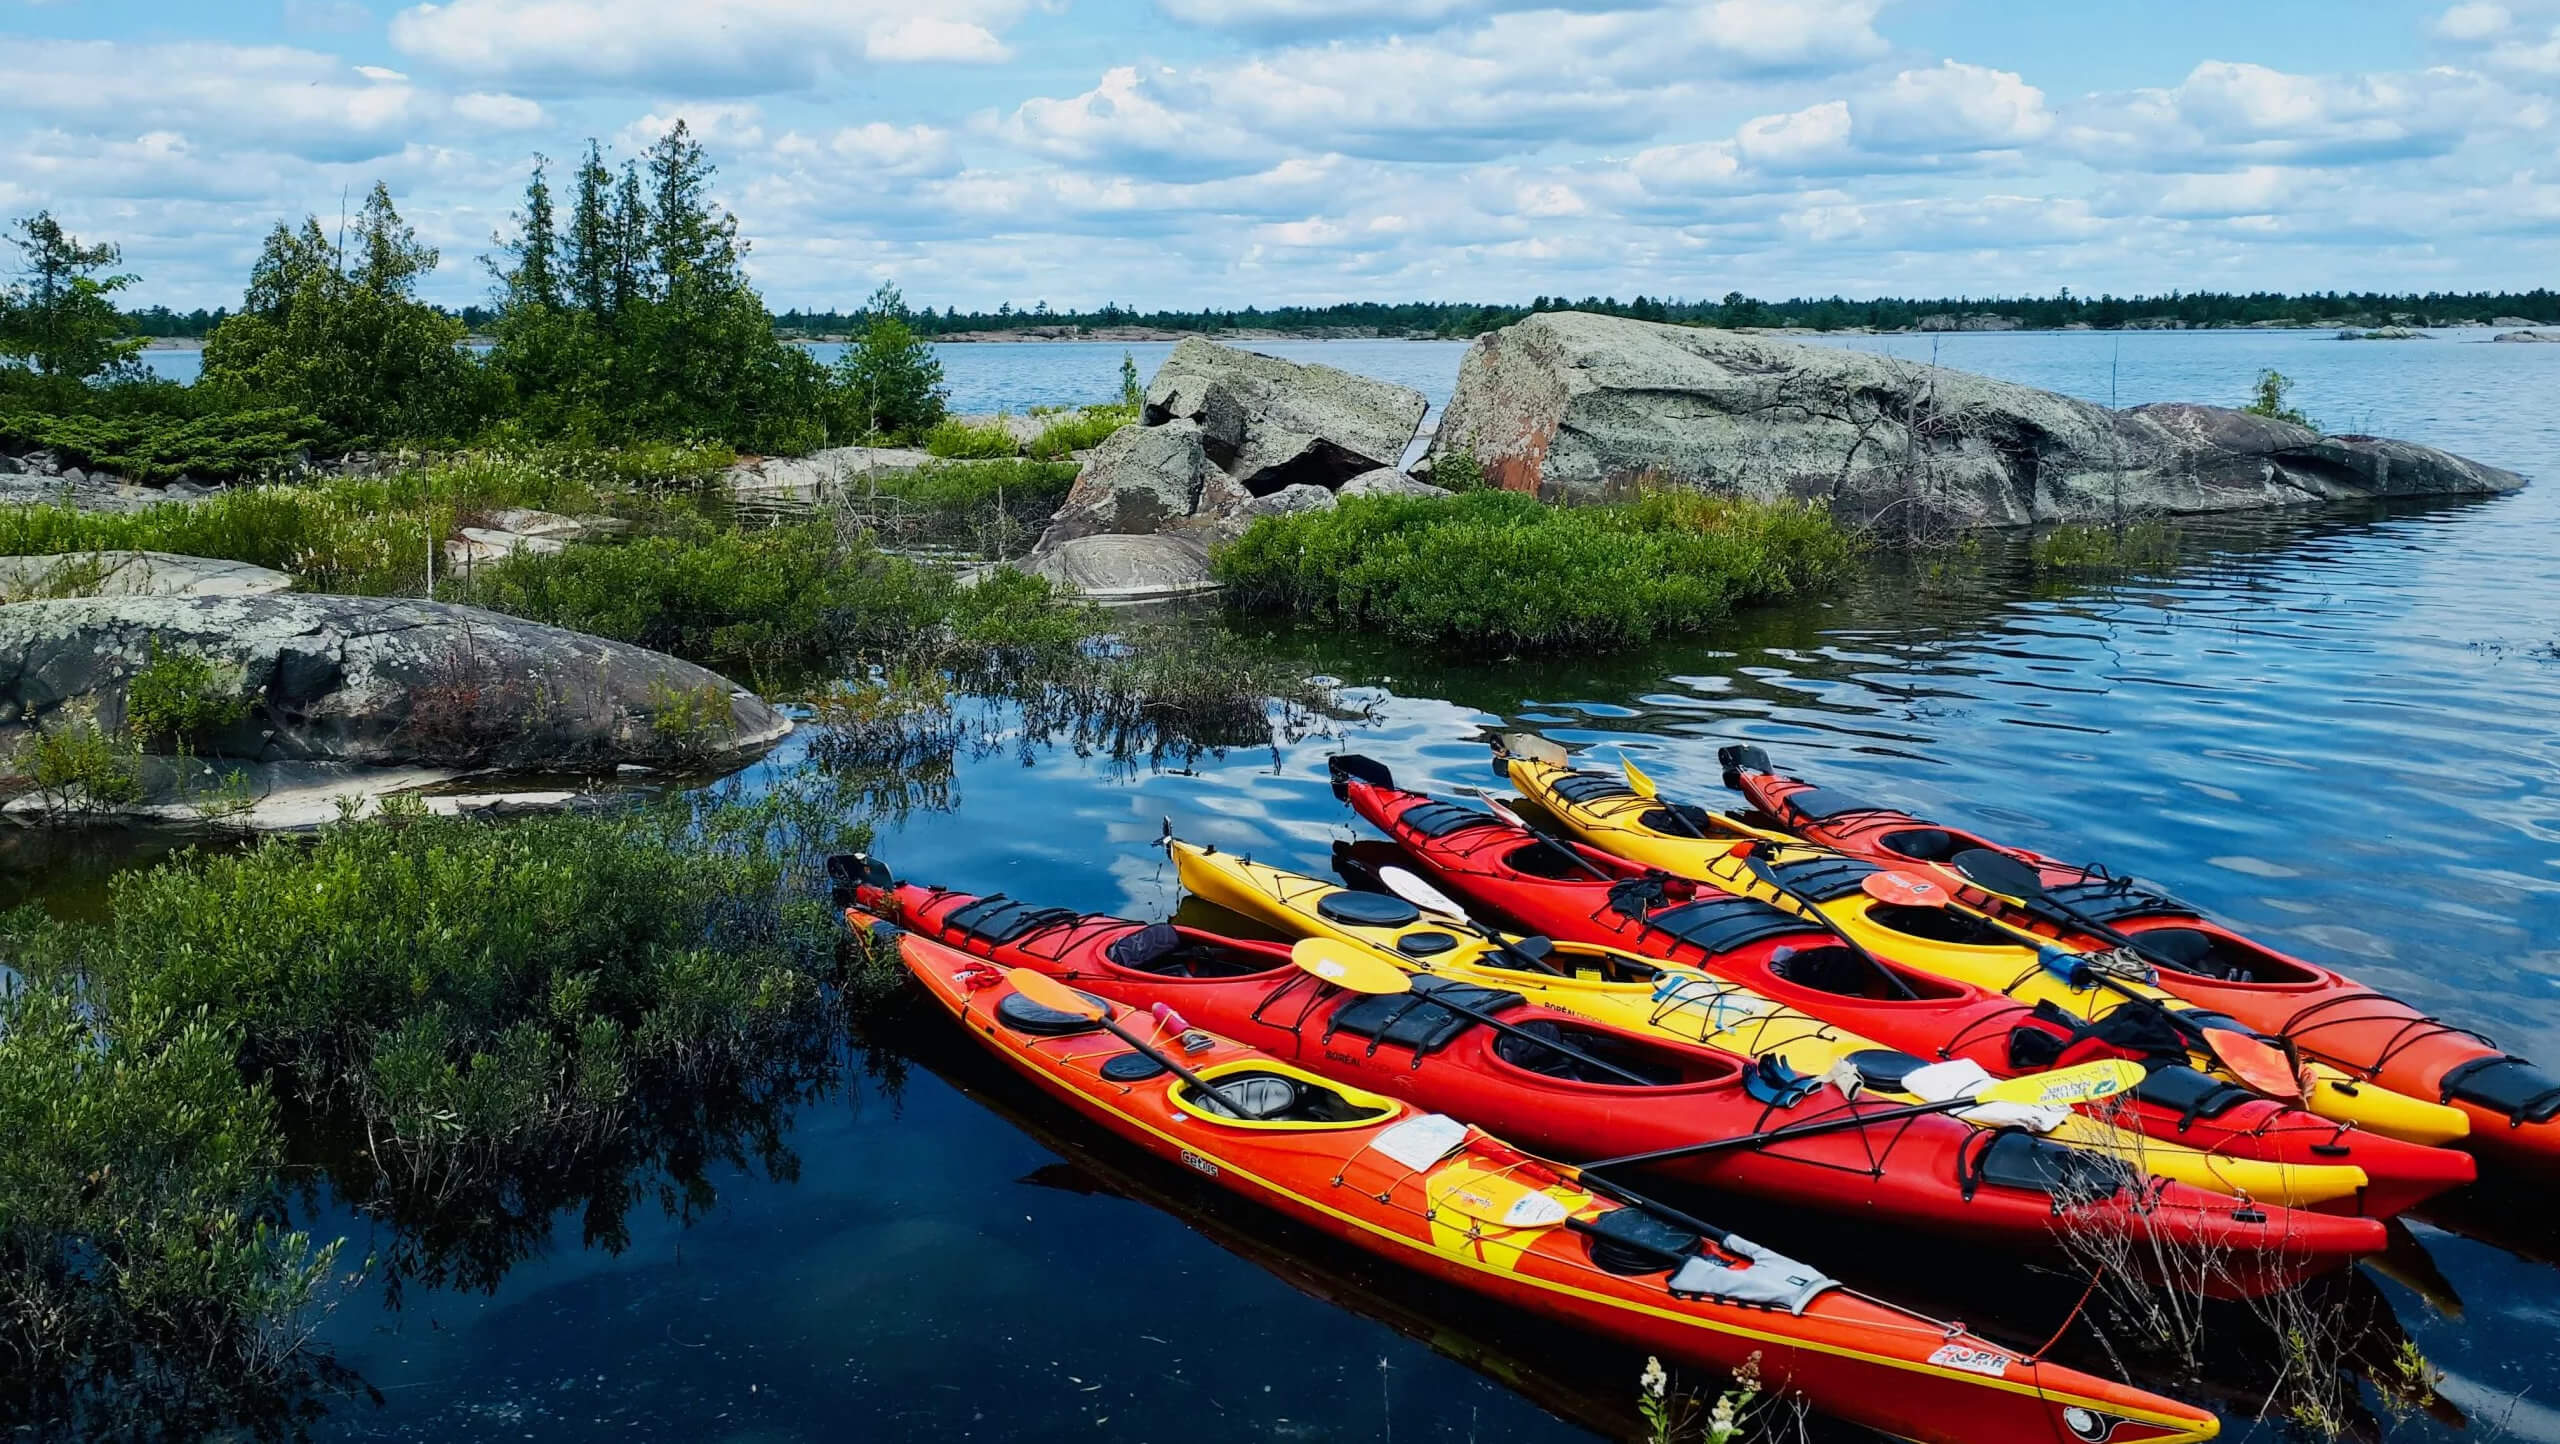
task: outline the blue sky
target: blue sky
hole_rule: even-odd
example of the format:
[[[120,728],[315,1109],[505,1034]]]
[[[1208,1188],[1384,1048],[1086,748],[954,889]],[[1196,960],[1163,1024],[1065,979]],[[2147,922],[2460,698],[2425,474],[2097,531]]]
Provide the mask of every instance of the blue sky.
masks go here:
[[[429,290],[450,303],[486,293],[479,258],[518,201],[529,156],[572,157],[590,135],[629,155],[679,115],[707,139],[773,305],[850,306],[886,277],[920,303],[1187,306],[1374,298],[1519,299],[1535,294],[1965,294],[2102,290],[2527,287],[2560,281],[2560,0],[2005,3],[1947,0],[871,0],[0,0],[0,215],[49,208],[84,235],[121,242],[140,298],[184,306],[235,303],[260,235],[280,217],[331,213],[379,176],[446,258]]]

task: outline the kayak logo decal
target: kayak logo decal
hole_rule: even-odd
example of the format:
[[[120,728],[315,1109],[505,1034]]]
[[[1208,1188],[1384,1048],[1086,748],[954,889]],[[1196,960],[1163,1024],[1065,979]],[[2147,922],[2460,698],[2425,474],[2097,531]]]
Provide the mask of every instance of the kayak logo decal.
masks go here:
[[[1214,1178],[1220,1176],[1221,1170],[1217,1164],[1201,1156],[1186,1149],[1179,1152],[1179,1159],[1184,1165],[1208,1177]]]
[[[2004,1377],[2012,1358],[2002,1352],[1956,1343],[1943,1344],[1927,1357],[1930,1364],[1994,1378]],[[2103,1438],[2104,1434],[2084,1437]]]

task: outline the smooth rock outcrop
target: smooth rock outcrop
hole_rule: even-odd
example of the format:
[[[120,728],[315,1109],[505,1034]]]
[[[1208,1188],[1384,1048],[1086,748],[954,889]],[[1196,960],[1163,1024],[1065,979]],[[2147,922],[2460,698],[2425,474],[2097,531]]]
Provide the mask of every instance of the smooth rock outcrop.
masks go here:
[[[2560,342],[2560,331],[2517,330],[2497,334],[2490,339],[2498,343],[2547,343]]]
[[[1422,393],[1327,366],[1286,361],[1193,338],[1181,341],[1147,386],[1142,418],[1149,426],[1180,418],[1197,422],[1210,459],[1256,497],[1302,483],[1333,489],[1367,470],[1397,463],[1429,406]]]
[[[2205,513],[2359,497],[2498,493],[2524,485],[2524,477],[2427,447],[2364,436],[2335,436],[2225,408],[2167,403],[2118,411],[2030,387],[1868,353],[1579,313],[1544,313],[1478,339],[1468,351],[1430,453],[1471,452],[1492,483],[1560,503],[1607,500],[1646,476],[1765,498],[1822,498],[1851,518],[1919,511],[1951,525],[2006,525],[2105,519],[2133,511]]]
[[[249,762],[322,761],[368,765],[494,766],[512,769],[587,770],[627,763],[688,765],[759,749],[787,734],[791,723],[759,699],[705,668],[644,649],[467,607],[425,601],[279,593],[258,596],[120,597],[27,602],[0,608],[0,755],[9,752],[26,728],[86,718],[112,731],[123,726],[126,688],[157,646],[203,656],[237,684],[249,704],[241,721],[199,740],[202,753]]]
[[[1194,533],[1152,535],[1098,534],[1071,539],[1024,563],[1026,570],[1105,605],[1124,605],[1165,600],[1215,591],[1218,585],[1211,573],[1206,536]]]
[[[737,462],[723,476],[723,485],[733,493],[752,495],[803,492],[816,493],[825,488],[845,484],[858,485],[864,476],[917,470],[934,459],[926,452],[908,448],[847,446],[816,451],[806,456],[759,458]]]
[[[201,558],[144,550],[107,550],[83,553],[0,557],[0,603],[102,596],[247,596],[288,591],[294,579],[286,573],[239,561]]]

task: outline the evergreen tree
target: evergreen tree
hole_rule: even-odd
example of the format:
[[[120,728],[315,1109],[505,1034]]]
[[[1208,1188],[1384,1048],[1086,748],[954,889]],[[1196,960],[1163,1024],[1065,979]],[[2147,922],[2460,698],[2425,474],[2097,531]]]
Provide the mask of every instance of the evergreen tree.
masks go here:
[[[129,274],[98,275],[121,261],[120,249],[111,243],[85,245],[64,230],[48,211],[19,220],[9,241],[22,255],[21,279],[0,295],[0,356],[22,360],[41,376],[82,382],[99,376],[124,377],[139,370],[134,358],[144,342],[131,336],[111,297],[137,279]]]
[[[546,173],[548,161],[537,153],[526,191],[524,207],[515,217],[516,235],[512,240],[499,238],[500,251],[511,264],[490,266],[501,283],[501,309],[514,307],[557,308],[562,300],[555,213]]]
[[[647,264],[650,218],[636,164],[626,161],[612,207],[611,224],[613,237],[606,314],[619,319],[635,301],[645,298],[651,291]]]
[[[883,282],[866,303],[867,320],[855,341],[839,359],[834,370],[844,412],[838,431],[867,438],[916,439],[942,419],[946,410],[942,367],[931,346],[909,324],[902,295],[893,283]]]
[[[562,243],[567,273],[567,297],[572,304],[592,318],[606,316],[612,303],[618,246],[613,210],[612,178],[603,161],[600,145],[590,138],[585,157],[577,171],[570,223]]]

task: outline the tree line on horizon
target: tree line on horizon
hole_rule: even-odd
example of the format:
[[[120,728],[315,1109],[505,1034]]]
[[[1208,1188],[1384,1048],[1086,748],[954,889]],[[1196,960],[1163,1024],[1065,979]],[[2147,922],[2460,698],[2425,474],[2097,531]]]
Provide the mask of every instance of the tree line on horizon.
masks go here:
[[[2067,287],[2053,296],[1852,299],[1838,295],[1765,301],[1735,292],[1715,300],[1539,296],[1526,303],[1378,302],[1151,310],[1111,303],[1088,309],[1053,310],[1046,302],[963,312],[952,306],[908,310],[904,322],[923,337],[1070,327],[1085,329],[1128,327],[1199,333],[1246,330],[1374,332],[1379,335],[1468,339],[1542,312],[1570,310],[1705,327],[1799,327],[1817,330],[1914,330],[1930,317],[1984,315],[2006,318],[2032,330],[2080,325],[2103,331],[2174,324],[2193,330],[2271,324],[2383,324],[2401,316],[2418,325],[2484,324],[2505,317],[2545,323],[2560,321],[2560,290],[2398,293],[2381,291],[2271,292],[2172,291],[2157,295],[2074,295]],[[155,306],[123,312],[128,334],[154,338],[201,338],[230,314],[224,307],[181,312]],[[847,335],[866,327],[872,312],[861,306],[851,310],[788,309],[772,318],[778,334],[800,340]],[[500,308],[468,305],[445,310],[472,334],[485,336],[498,320]]]

